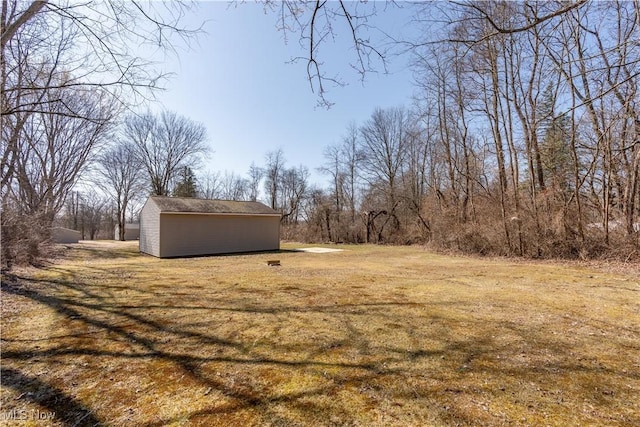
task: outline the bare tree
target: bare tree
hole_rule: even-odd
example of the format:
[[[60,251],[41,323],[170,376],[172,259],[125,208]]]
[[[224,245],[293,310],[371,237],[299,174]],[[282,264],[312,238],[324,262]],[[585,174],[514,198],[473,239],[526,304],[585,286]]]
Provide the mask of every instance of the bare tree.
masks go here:
[[[307,168],[302,165],[296,168],[285,169],[282,174],[281,182],[280,207],[282,214],[282,222],[285,224],[296,224],[298,223],[303,204],[307,196],[309,190],[308,185],[308,181],[309,173]]]
[[[95,120],[95,115],[83,116],[85,112],[70,105],[52,108],[50,104],[56,95],[68,90],[74,92],[98,92],[122,105],[130,106],[148,98],[166,75],[155,70],[153,59],[140,57],[140,45],[151,44],[168,52],[174,48],[169,36],[176,35],[188,42],[199,31],[180,28],[180,19],[189,8],[181,2],[145,5],[138,2],[119,1],[53,2],[43,0],[29,1],[5,0],[0,3],[0,95],[2,102],[0,116],[2,122],[1,191],[6,195],[6,187],[13,177],[19,149],[17,141],[29,115],[39,113]]]
[[[278,203],[281,186],[281,180],[285,163],[284,154],[281,148],[277,150],[268,152],[265,157],[266,164],[264,168],[264,183],[267,199],[269,204],[272,209],[279,209]]]
[[[208,172],[203,175],[199,177],[198,181],[200,184],[198,188],[198,197],[209,199],[215,199],[221,197],[222,187],[222,178],[219,172]]]
[[[333,223],[331,217],[333,213],[332,197],[328,195],[321,189],[314,189],[309,192],[309,202],[306,206],[305,218],[306,218],[307,233],[313,240],[328,241],[338,241],[333,230]]]
[[[123,133],[125,138],[133,145],[137,156],[147,173],[152,193],[156,195],[168,195],[180,169],[186,166],[196,169],[202,156],[206,155],[209,151],[207,143],[206,128],[201,124],[172,112],[165,111],[157,115],[149,112],[139,115],[131,115],[125,120]]]
[[[53,216],[59,212],[68,192],[85,170],[97,146],[101,145],[115,115],[115,107],[136,105],[151,95],[150,90],[157,88],[166,75],[155,70],[152,59],[140,57],[141,45],[152,42],[157,48],[172,49],[168,36],[177,34],[187,40],[197,33],[179,28],[179,20],[187,8],[181,3],[165,3],[161,12],[157,4],[144,5],[137,2],[115,1],[58,2],[5,0],[0,3],[0,122],[1,126],[0,191],[2,197],[3,265],[9,265],[18,254],[12,249],[25,246],[30,253],[26,258],[33,259],[37,255],[39,242],[46,240]],[[10,238],[20,233],[26,244],[14,245]],[[23,226],[28,232],[16,231]]]
[[[107,200],[101,194],[93,192],[89,192],[83,195],[80,207],[80,225],[79,230],[81,233],[81,239],[87,239],[94,240],[96,239],[104,221],[108,204]]]
[[[282,212],[282,224],[296,224],[302,209],[302,204],[306,198],[308,191],[308,179],[309,173],[307,168],[303,166],[296,168],[286,168],[286,163],[282,149],[268,152],[265,157],[266,163],[263,169],[264,177],[264,186],[268,202],[271,208]]]
[[[558,26],[557,36],[542,39],[544,47],[569,89],[573,105],[571,111],[572,117],[584,116],[589,124],[590,135],[585,135],[591,142],[581,150],[585,156],[580,160],[575,138],[571,143],[571,150],[575,165],[574,178],[575,187],[579,188],[582,184],[580,163],[586,163],[590,166],[585,176],[591,190],[591,203],[599,211],[606,244],[610,243],[610,225],[623,216],[627,235],[631,236],[635,234],[634,224],[638,214],[635,206],[638,184],[640,125],[638,121],[638,77],[640,71],[637,59],[638,53],[637,45],[629,42],[638,38],[639,29],[638,22],[640,11],[635,3],[627,2],[587,3],[583,8],[572,11]]]
[[[18,149],[16,141],[28,116],[37,112],[81,118],[84,111],[71,108],[49,108],[52,97],[48,92],[60,93],[66,90],[76,91],[99,92],[126,106],[138,105],[140,101],[148,99],[152,92],[167,75],[156,71],[152,58],[141,58],[139,46],[149,43],[168,52],[174,47],[168,36],[177,35],[188,41],[199,31],[180,28],[179,21],[188,7],[180,2],[166,3],[159,11],[158,4],[143,5],[138,2],[115,1],[105,2],[90,0],[82,3],[72,2],[27,1],[7,0],[0,3],[0,91],[2,102],[1,110],[3,150],[1,166],[2,190],[13,176]],[[93,116],[86,116],[86,120],[95,120]]]
[[[248,183],[249,189],[249,201],[255,201],[258,199],[260,188],[260,184],[263,178],[264,174],[264,170],[253,163],[252,163],[249,169],[248,173],[249,179]]]
[[[220,197],[223,199],[241,201],[248,199],[249,187],[250,182],[247,179],[237,175],[235,173],[226,171],[222,177],[221,182]]]
[[[28,115],[20,126],[17,137],[14,141],[15,151],[11,162],[12,176],[6,180],[2,189],[2,231],[3,265],[10,266],[15,258],[31,263],[40,255],[40,243],[48,240],[55,215],[60,212],[69,193],[81,177],[98,148],[106,143],[112,130],[113,109],[111,104],[101,96],[101,92],[89,93],[65,90],[60,92],[50,91],[45,94],[50,110],[65,111],[70,107],[83,113],[81,118],[62,114],[51,114],[40,112]],[[94,120],[86,119],[94,116]]]
[[[366,75],[379,69],[387,70],[387,58],[389,54],[381,47],[384,37],[380,36],[378,41],[371,41],[376,29],[371,23],[373,17],[382,9],[396,7],[395,2],[385,2],[382,7],[374,2],[361,1],[347,2],[342,0],[334,2],[323,0],[303,2],[288,0],[280,2],[266,0],[264,5],[267,10],[276,11],[278,18],[277,28],[282,32],[287,40],[291,34],[297,36],[304,55],[292,58],[293,62],[302,61],[306,63],[306,70],[311,89],[319,98],[318,104],[328,108],[333,104],[326,98],[327,86],[341,86],[345,84],[339,76],[328,74],[324,66],[321,51],[324,45],[337,39],[340,34],[346,33],[354,52],[353,58],[348,65],[363,81]]]
[[[478,198],[475,188],[482,190],[482,196],[500,208],[499,217],[491,205],[483,205],[480,222],[466,239],[476,239],[475,247],[508,247],[507,251],[536,256],[551,254],[575,255],[589,252],[589,242],[600,228],[604,233],[604,244],[610,244],[609,234],[623,229],[634,240],[638,210],[638,129],[638,44],[638,2],[603,2],[583,1],[567,4],[560,2],[514,3],[494,1],[464,1],[451,4],[438,15],[447,25],[436,43],[432,37],[410,45],[416,54],[421,86],[438,100],[439,129],[442,151],[453,198]],[[499,243],[489,230],[477,232],[499,218],[505,242]],[[495,171],[486,168],[479,174],[474,172],[475,158],[481,159]],[[586,236],[584,222],[601,220],[601,227],[589,227],[593,236]],[[474,148],[474,141],[483,141],[485,146]],[[435,190],[439,201],[448,196]],[[488,134],[476,133],[480,129],[488,129]],[[427,5],[425,9],[436,8],[440,5]]]
[[[96,239],[103,226],[103,222],[106,218],[108,212],[107,208],[110,204],[103,194],[94,192],[83,192],[75,191],[70,194],[64,210],[62,218],[56,219],[55,223],[59,223],[66,227],[79,231],[83,240],[88,239],[92,240]]]
[[[79,118],[60,114],[49,114],[45,112],[30,115],[22,129],[15,165],[16,183],[8,189],[16,198],[24,213],[45,215],[51,223],[55,214],[60,211],[69,193],[84,171],[87,164],[92,158],[96,149],[106,143],[112,130],[112,115],[114,111],[108,101],[103,99],[100,93],[88,93],[64,91],[50,91],[46,94],[51,110],[64,111],[70,106],[77,111],[81,111],[83,117]],[[88,121],[86,117],[95,117]]]
[[[168,52],[175,48],[170,38],[176,36],[188,42],[199,33],[199,29],[186,29],[181,26],[180,21],[191,6],[179,1],[161,4],[114,0],[109,2],[90,0],[81,3],[73,2],[54,2],[43,0],[25,1],[5,0],[0,7],[0,21],[2,63],[6,64],[16,60],[22,61],[26,59],[24,55],[33,55],[34,51],[16,50],[14,45],[16,41],[30,39],[44,49],[51,51],[51,47],[64,43],[66,49],[52,49],[58,53],[54,59],[71,71],[71,78],[64,82],[42,81],[35,85],[28,81],[2,80],[2,89],[12,91],[26,88],[33,92],[40,92],[67,87],[80,87],[86,89],[99,87],[110,92],[118,101],[133,106],[149,96],[147,90],[156,88],[167,75],[156,70],[152,58],[142,58],[140,46],[150,45]],[[31,100],[24,100],[13,105],[11,110],[4,110],[2,114],[13,114],[18,109],[32,109],[38,105]],[[79,49],[71,50],[70,46],[83,46]]]
[[[422,118],[428,120],[428,138],[422,127],[402,126],[402,138],[385,126],[384,114],[376,113],[360,129],[358,148],[365,156],[358,169],[365,184],[360,208],[368,241],[387,241],[402,234],[401,228],[392,226],[418,215],[425,227],[445,245],[478,252],[538,256],[583,256],[601,248],[629,244],[629,257],[637,253],[640,206],[640,148],[638,35],[640,30],[638,2],[599,2],[584,0],[570,3],[553,1],[530,3],[490,1],[460,1],[447,4],[447,9],[431,2],[424,9],[439,9],[439,22],[430,21],[428,35],[418,42],[403,44],[415,53],[421,97],[418,101]],[[345,171],[337,145],[326,149],[322,171],[330,177],[331,188],[311,196],[313,228],[324,238],[335,239],[340,237],[340,214],[346,208]],[[429,36],[437,24],[444,23],[442,37]],[[311,2],[307,6],[321,15],[324,4]]]
[[[358,127],[353,121],[348,126],[340,144],[328,146],[324,151],[325,164],[317,170],[330,177],[331,187],[325,194],[315,193],[311,199],[312,203],[321,203],[317,207],[323,211],[322,217],[323,221],[327,221],[326,226],[329,240],[342,242],[346,241],[353,242],[358,241],[357,220],[357,215],[359,168],[362,157],[359,140],[360,136]],[[331,199],[331,203],[326,202]]]
[[[122,140],[101,154],[98,158],[98,167],[97,172],[100,178],[98,183],[112,198],[115,202],[119,240],[124,241],[125,237],[125,233],[126,215],[130,202],[145,195],[145,188],[144,171],[135,151],[135,147],[130,143]]]
[[[323,155],[325,159],[325,165],[317,169],[322,173],[329,176],[331,180],[331,194],[333,202],[333,210],[337,215],[337,221],[340,222],[340,215],[342,212],[345,204],[343,191],[344,187],[344,181],[345,177],[342,168],[342,160],[341,145],[332,145],[325,148]]]
[[[392,213],[398,200],[398,192],[401,181],[402,171],[405,164],[409,131],[409,124],[407,111],[402,107],[395,108],[385,109],[378,108],[374,110],[370,119],[360,128],[361,138],[361,143],[360,147],[362,155],[361,167],[363,178],[373,187],[379,187],[379,191],[383,194],[386,200],[386,209]]]
[[[402,176],[403,186],[402,196],[406,203],[408,209],[416,219],[423,234],[426,233],[429,237],[431,233],[431,227],[430,222],[424,212],[423,205],[427,195],[429,170],[429,157],[434,154],[435,136],[435,130],[432,121],[433,119],[430,114],[425,114],[420,117],[423,125],[419,127],[418,118],[414,119],[410,132],[407,139],[407,152],[406,167]]]
[[[356,220],[356,209],[358,202],[358,191],[360,176],[359,170],[363,159],[363,155],[359,148],[359,130],[354,121],[347,126],[346,134],[343,137],[340,150],[341,160],[341,166],[343,177],[342,183],[343,185],[342,193],[348,206],[351,220],[351,226],[354,227]]]

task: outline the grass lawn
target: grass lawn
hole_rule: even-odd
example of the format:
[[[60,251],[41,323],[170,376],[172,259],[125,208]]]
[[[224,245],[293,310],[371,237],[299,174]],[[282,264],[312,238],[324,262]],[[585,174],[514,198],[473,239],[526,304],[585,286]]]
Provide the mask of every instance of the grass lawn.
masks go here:
[[[138,254],[136,243],[103,242],[74,244],[61,259],[42,269],[18,270],[15,277],[2,278],[2,377],[0,425],[224,426],[272,425],[277,426],[434,426],[471,425],[640,426],[640,269],[615,272],[589,267],[435,255],[416,247],[342,246],[343,252],[319,254],[288,251],[300,244],[285,244],[282,253],[162,260]],[[266,266],[273,258],[281,260],[281,267]]]

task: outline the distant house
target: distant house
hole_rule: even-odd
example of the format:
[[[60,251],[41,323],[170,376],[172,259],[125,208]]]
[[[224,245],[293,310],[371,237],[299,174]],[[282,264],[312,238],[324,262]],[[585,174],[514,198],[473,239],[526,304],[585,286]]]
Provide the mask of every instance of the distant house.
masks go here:
[[[280,246],[280,213],[259,202],[251,202],[151,196],[146,202],[140,213],[140,251],[160,258],[278,250]]]
[[[53,227],[51,231],[51,241],[55,243],[78,243],[81,237],[81,233],[78,231],[66,228],[60,227]]]
[[[140,232],[138,223],[126,223],[124,227],[125,229],[124,240],[135,240],[139,239]],[[117,224],[115,227],[114,239],[119,241],[120,237],[119,230],[119,226]]]

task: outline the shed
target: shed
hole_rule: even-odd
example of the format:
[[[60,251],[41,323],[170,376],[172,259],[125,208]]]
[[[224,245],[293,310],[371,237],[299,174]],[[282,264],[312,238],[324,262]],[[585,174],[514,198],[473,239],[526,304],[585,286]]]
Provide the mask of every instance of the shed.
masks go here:
[[[126,223],[124,226],[125,231],[124,238],[125,241],[131,240],[135,240],[139,239],[140,232],[138,223]],[[118,241],[120,237],[119,234],[119,226],[117,225],[115,226],[114,239]]]
[[[55,243],[78,243],[81,237],[81,233],[78,231],[62,227],[53,227],[51,231],[51,241]]]
[[[150,196],[140,212],[140,238],[139,243],[140,251],[161,258],[279,250],[280,244],[280,213],[259,202],[216,200],[154,196]]]

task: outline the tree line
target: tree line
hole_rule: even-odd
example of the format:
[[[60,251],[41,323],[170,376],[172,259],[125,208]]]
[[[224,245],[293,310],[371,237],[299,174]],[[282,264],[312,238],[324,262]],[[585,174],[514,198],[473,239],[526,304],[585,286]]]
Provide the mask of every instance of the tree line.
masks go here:
[[[411,56],[417,95],[412,105],[374,108],[368,121],[348,124],[340,142],[326,147],[321,171],[331,182],[325,189],[309,183],[308,167],[287,165],[282,150],[270,151],[244,175],[213,173],[197,175],[208,149],[205,127],[173,112],[154,113],[137,108],[161,78],[130,50],[131,40],[167,45],[167,31],[187,38],[195,34],[180,28],[175,20],[154,18],[136,3],[109,3],[99,22],[95,12],[103,3],[63,6],[49,2],[3,2],[1,66],[2,102],[2,224],[3,266],[18,258],[33,259],[54,220],[64,214],[68,225],[86,227],[88,236],[97,236],[95,222],[104,219],[121,226],[134,215],[142,196],[152,194],[262,201],[283,214],[284,238],[337,242],[418,243],[473,253],[545,257],[638,257],[640,240],[640,115],[638,94],[640,70],[640,9],[638,1],[582,2],[462,2],[415,5],[416,38],[395,43]],[[364,76],[378,59],[385,65],[385,54],[360,35],[372,14],[356,10],[360,3],[266,4],[279,9],[279,26],[309,42],[308,75],[324,106],[328,104],[326,85],[333,81],[323,74],[318,49],[339,21],[348,24],[358,56],[355,68]],[[94,192],[76,193],[80,181],[108,195],[109,203],[101,202]],[[165,16],[180,16],[186,7],[181,2],[164,5],[176,13]],[[145,23],[140,31],[128,31],[136,21]],[[86,48],[77,50],[80,38]]]
[[[640,10],[638,2],[581,2],[567,4],[548,2],[527,3],[511,2],[465,3],[451,12],[451,23],[441,44],[421,43],[416,49],[416,64],[419,87],[423,94],[420,112],[425,120],[437,124],[425,139],[431,140],[439,162],[440,180],[429,182],[431,206],[445,214],[447,228],[464,231],[465,243],[456,246],[470,245],[472,250],[532,256],[595,256],[620,250],[631,257],[639,245],[640,162],[639,45],[633,41],[640,37]]]
[[[160,5],[146,5],[133,1],[116,1],[102,2],[90,0],[82,3],[44,0],[28,1],[8,0],[0,3],[0,120],[1,126],[0,149],[0,171],[2,262],[3,269],[15,262],[35,262],[49,239],[53,222],[67,204],[78,213],[74,190],[89,172],[97,157],[111,142],[122,113],[146,102],[167,75],[157,71],[151,59],[140,56],[140,46],[154,45],[156,51],[170,52],[173,46],[170,37],[178,37],[187,41],[197,35],[199,29],[184,29],[178,22],[191,7],[181,2],[173,2]],[[89,204],[83,202],[85,211]]]
[[[582,257],[615,256],[625,259],[637,258],[640,241],[640,45],[640,9],[638,2],[579,2],[567,4],[554,2],[466,2],[424,6],[415,20],[431,28],[435,20],[448,23],[437,36],[427,29],[419,33],[430,37],[410,42],[418,96],[411,107],[376,108],[367,122],[349,125],[340,144],[327,147],[322,171],[332,180],[329,188],[308,188],[304,198],[294,203],[301,215],[289,237],[340,242],[429,243],[437,247],[475,253],[543,257]],[[266,164],[277,165],[271,157]]]

